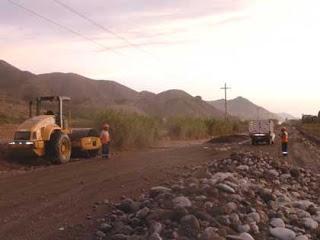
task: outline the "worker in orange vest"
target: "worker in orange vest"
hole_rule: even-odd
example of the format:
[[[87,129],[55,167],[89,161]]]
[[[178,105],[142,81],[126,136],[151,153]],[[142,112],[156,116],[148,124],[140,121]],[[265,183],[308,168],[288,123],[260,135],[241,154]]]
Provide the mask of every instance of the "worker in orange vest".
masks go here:
[[[108,159],[109,157],[109,151],[110,139],[110,135],[109,130],[110,126],[107,124],[103,124],[102,129],[100,136],[101,141],[102,145],[102,157]]]
[[[287,156],[288,154],[288,133],[286,128],[284,126],[281,130],[281,135],[280,133],[281,140],[282,152],[283,156]]]

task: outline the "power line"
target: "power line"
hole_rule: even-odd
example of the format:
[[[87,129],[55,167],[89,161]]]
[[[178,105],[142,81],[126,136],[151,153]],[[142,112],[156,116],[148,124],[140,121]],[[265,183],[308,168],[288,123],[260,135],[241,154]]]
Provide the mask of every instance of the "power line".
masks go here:
[[[117,38],[125,42],[125,43],[141,52],[150,56],[157,62],[161,64],[162,62],[158,57],[150,52],[145,50],[142,48],[137,44],[131,42],[131,41],[115,32],[116,31],[111,30],[108,28],[93,20],[82,13],[79,12],[69,5],[60,0],[51,0],[54,2],[58,4],[64,8],[90,23],[96,27],[107,33],[112,35]],[[170,79],[173,75],[170,73],[166,71],[160,71],[164,74],[170,77]],[[173,76],[176,77],[176,75]]]
[[[115,54],[123,56],[124,54],[121,53],[100,43],[89,37],[88,37],[81,33],[59,23],[43,15],[42,15],[35,11],[31,9],[26,7],[23,5],[11,0],[6,0],[10,3],[16,6],[17,7],[22,9],[39,18],[48,22],[53,25],[58,26],[58,27],[63,29],[86,40],[91,42],[103,49],[115,53]]]
[[[120,39],[126,43],[130,46],[146,54],[150,55],[155,58],[156,58],[154,55],[147,51],[146,51],[143,49],[138,45],[134,43],[133,43],[126,38],[113,31],[106,27],[98,23],[92,19],[81,13],[65,3],[59,0],[52,0],[64,8],[68,10],[78,16],[84,19],[103,31],[108,33],[119,39]]]
[[[102,44],[98,42],[92,38],[88,37],[80,32],[76,31],[69,27],[65,26],[64,25],[49,18],[31,9],[26,7],[23,5],[12,0],[6,0],[10,3],[14,5],[19,8],[20,8],[29,13],[53,25],[57,26],[62,29],[73,34],[93,43],[94,44],[107,51],[111,51],[117,55],[123,56],[127,56],[121,52],[117,51]],[[146,51],[142,49],[137,45],[132,43],[126,39],[120,36],[101,25],[88,18],[87,21],[89,21],[96,26],[98,26],[105,31],[109,33],[113,33],[113,35],[119,37],[129,43],[133,47],[142,51],[152,56],[155,60],[159,61],[157,57]],[[76,15],[82,15],[81,17],[87,18],[87,17],[80,13]],[[58,1],[52,0],[57,3],[58,3]],[[60,2],[59,2],[60,5],[64,4]]]
[[[227,95],[227,91],[231,89],[230,87],[227,87],[227,83],[225,83],[224,87],[220,88],[223,90],[224,90],[225,94],[225,117],[226,121],[228,117],[228,110]]]

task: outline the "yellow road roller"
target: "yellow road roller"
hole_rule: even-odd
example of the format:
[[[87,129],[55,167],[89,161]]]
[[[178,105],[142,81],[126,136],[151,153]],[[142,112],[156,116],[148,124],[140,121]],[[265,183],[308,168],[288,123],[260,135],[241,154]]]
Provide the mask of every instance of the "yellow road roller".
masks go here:
[[[43,97],[38,97],[33,101],[29,101],[29,118],[20,125],[15,133],[13,142],[8,143],[12,152],[25,156],[29,154],[40,157],[47,157],[54,163],[65,163],[69,161],[72,155],[76,153],[83,153],[91,157],[96,157],[99,153],[102,145],[100,140],[98,131],[91,128],[69,128],[70,117],[70,113],[68,118],[63,109],[65,102],[69,102],[72,98],[63,96],[41,96]],[[58,111],[50,110],[42,112],[43,103],[48,103]],[[33,114],[34,102],[36,105],[35,117]]]

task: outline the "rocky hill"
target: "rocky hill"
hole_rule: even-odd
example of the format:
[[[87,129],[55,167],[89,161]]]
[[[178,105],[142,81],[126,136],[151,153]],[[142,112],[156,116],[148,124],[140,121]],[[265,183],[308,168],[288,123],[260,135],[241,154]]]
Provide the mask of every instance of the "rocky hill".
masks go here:
[[[260,120],[261,119],[276,119],[283,120],[282,117],[276,114],[271,112],[264,108],[257,105],[245,98],[241,97],[237,97],[237,98],[230,100],[228,100],[228,110],[231,115],[239,117],[241,119],[246,120],[250,120],[257,119],[259,115]],[[213,101],[208,102],[216,108],[222,111],[224,111],[224,105],[225,103],[223,99],[219,100]]]
[[[36,96],[51,95],[64,95],[72,97],[72,102],[75,106],[96,108],[100,109],[109,107],[129,111],[138,112],[144,114],[165,117],[175,116],[222,117],[223,113],[211,105],[197,97],[194,97],[183,91],[179,90],[171,90],[156,94],[144,91],[138,92],[116,82],[107,80],[94,80],[72,73],[50,73],[37,75],[17,68],[4,61],[0,61],[0,95],[9,105],[13,101],[20,102],[15,104],[17,106]],[[8,107],[4,108],[3,113],[9,114]],[[4,100],[2,106],[6,105]],[[0,115],[2,110],[0,108]]]
[[[285,119],[292,120],[296,119],[298,118],[290,114],[286,113],[282,112],[284,113],[277,113],[277,115],[278,115],[284,119],[285,121]]]

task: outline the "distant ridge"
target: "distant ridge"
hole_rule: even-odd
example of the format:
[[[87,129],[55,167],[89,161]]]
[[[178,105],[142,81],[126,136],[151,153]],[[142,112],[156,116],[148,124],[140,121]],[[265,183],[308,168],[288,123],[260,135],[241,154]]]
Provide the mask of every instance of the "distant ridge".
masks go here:
[[[72,97],[72,104],[81,107],[89,107],[102,109],[109,108],[119,109],[123,111],[131,111],[143,114],[164,117],[179,116],[210,117],[221,118],[223,113],[210,104],[181,90],[170,90],[157,94],[146,91],[138,92],[114,81],[106,80],[95,80],[73,73],[65,73],[57,72],[37,75],[26,71],[22,71],[6,62],[0,59],[0,95],[8,96],[9,102],[18,101],[25,101],[36,96],[47,95],[64,95]],[[0,115],[3,110],[0,109]]]
[[[238,117],[243,120],[253,120],[258,118],[263,119],[277,119],[281,121],[284,121],[283,117],[277,114],[271,112],[266,109],[255,104],[247,99],[243,97],[237,97],[237,98],[230,100],[228,100],[228,110],[231,115]],[[224,101],[225,100],[222,99],[214,101],[209,101],[210,104],[216,108],[222,111],[224,111]]]

